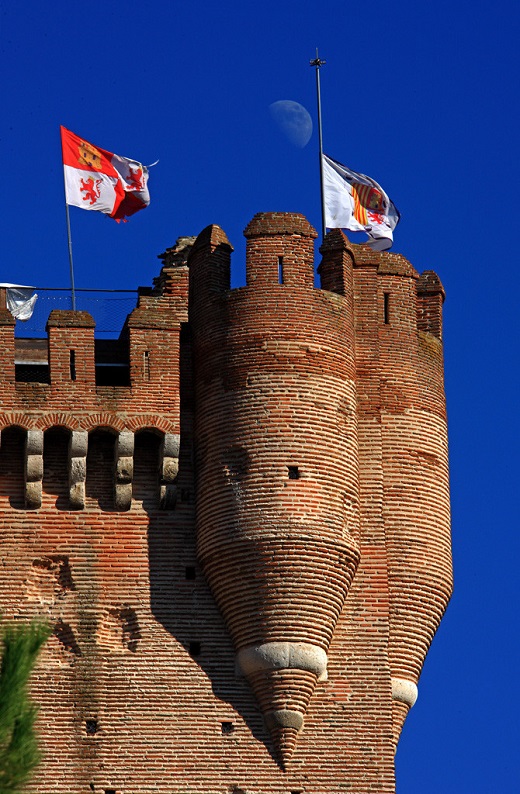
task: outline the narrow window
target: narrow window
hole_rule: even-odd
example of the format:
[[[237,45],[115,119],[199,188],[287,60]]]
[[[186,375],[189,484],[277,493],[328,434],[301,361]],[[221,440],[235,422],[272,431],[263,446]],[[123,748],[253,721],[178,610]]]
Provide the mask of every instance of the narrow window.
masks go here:
[[[389,305],[390,293],[385,292],[383,295],[384,297],[384,323],[386,324],[390,324],[389,313]]]
[[[278,283],[280,284],[284,284],[283,260],[283,259],[282,255],[281,257],[280,255],[278,258]]]
[[[298,466],[288,466],[288,478],[291,480],[295,480],[300,478],[300,474]]]
[[[147,349],[143,354],[143,376],[144,380],[149,381],[150,379],[150,353]]]
[[[197,641],[194,641],[189,643],[189,652],[192,657],[195,657],[201,654],[201,643]]]
[[[70,364],[70,378],[72,381],[76,381],[76,365],[75,350],[70,350],[70,356],[69,354]]]

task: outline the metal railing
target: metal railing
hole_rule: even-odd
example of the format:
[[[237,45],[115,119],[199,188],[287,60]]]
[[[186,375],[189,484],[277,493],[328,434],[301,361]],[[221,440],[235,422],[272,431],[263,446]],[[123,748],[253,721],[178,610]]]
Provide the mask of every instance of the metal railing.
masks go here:
[[[99,338],[118,338],[127,316],[137,305],[138,290],[120,290],[76,289],[75,293],[76,311],[85,311],[91,314],[96,323],[95,336]],[[46,325],[50,312],[54,309],[61,309],[68,310],[72,309],[71,289],[42,287],[34,287],[34,291],[38,294],[33,313],[29,320],[16,322],[15,333],[16,337],[46,337]]]

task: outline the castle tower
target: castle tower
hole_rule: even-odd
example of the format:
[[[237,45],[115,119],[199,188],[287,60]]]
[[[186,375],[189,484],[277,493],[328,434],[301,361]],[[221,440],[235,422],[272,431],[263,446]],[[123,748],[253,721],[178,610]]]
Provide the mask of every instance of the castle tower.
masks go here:
[[[143,288],[118,340],[99,343],[91,315],[78,311],[51,311],[45,339],[15,339],[13,316],[0,308],[0,535],[3,541],[0,598],[4,620],[46,619],[53,631],[32,678],[43,760],[28,790],[32,794],[171,794],[333,794],[346,788],[360,794],[395,794],[394,752],[406,714],[415,701],[422,664],[452,591],[447,444],[442,354],[442,283],[431,270],[419,275],[404,257],[351,244],[339,229],[329,233],[321,245],[320,288],[314,287],[314,230],[301,214],[263,212],[247,225],[246,286],[230,290],[231,245],[220,227],[209,226],[196,238],[182,238],[162,255],[162,269],[152,288]]]
[[[395,747],[407,712],[417,698],[417,681],[428,648],[451,594],[451,571],[446,429],[442,369],[442,286],[435,274],[426,272],[421,278],[403,257],[350,245],[341,232],[331,232],[323,244],[322,291],[313,288],[312,245],[316,233],[300,215],[270,213],[256,216],[247,228],[246,288],[229,291],[229,242],[218,227],[209,227],[199,237],[191,254],[191,318],[195,344],[197,409],[198,481],[197,525],[199,558],[237,649],[237,663],[255,692],[284,764],[290,756],[316,681],[326,678],[326,653],[358,563],[359,545],[368,539],[374,492],[360,510],[359,489],[373,491],[377,466],[377,497],[382,507],[378,519],[386,559],[380,572],[388,583],[388,649]]]
[[[199,559],[233,639],[237,654],[237,666],[253,687],[283,763],[290,757],[316,682],[327,676],[327,651],[359,559],[358,541],[359,523],[358,464],[352,287],[342,296],[314,289],[313,244],[316,232],[301,215],[257,215],[247,227],[246,287],[229,292],[228,243],[219,228],[208,228],[197,241],[189,259],[193,299],[190,311],[196,366],[197,523]]]

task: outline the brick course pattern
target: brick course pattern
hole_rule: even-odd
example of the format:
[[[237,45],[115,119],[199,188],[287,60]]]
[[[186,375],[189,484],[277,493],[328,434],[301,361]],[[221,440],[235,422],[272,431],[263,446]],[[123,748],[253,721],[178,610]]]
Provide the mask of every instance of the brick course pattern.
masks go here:
[[[230,290],[231,245],[220,227],[210,226],[196,238],[182,238],[162,255],[162,271],[127,320],[118,349],[126,351],[129,385],[96,385],[96,349],[93,318],[83,312],[52,311],[48,325],[46,382],[15,379],[15,360],[36,344],[15,342],[12,315],[0,309],[3,379],[0,391],[0,524],[2,535],[1,606],[5,618],[19,620],[42,616],[54,627],[32,681],[44,758],[28,790],[34,794],[139,794],[189,792],[204,794],[336,794],[341,791],[389,794],[395,791],[393,756],[402,725],[415,700],[421,667],[451,593],[448,469],[442,354],[442,284],[431,270],[419,275],[404,257],[351,244],[339,230],[330,232],[322,244],[321,289],[313,287],[314,230],[301,214],[263,212],[247,226],[246,287]]]

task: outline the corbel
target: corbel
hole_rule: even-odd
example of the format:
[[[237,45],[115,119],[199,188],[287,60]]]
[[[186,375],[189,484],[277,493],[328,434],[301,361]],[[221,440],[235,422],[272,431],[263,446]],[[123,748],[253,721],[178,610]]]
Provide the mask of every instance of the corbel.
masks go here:
[[[176,483],[179,467],[179,459],[180,435],[174,434],[166,433],[163,438],[161,445],[160,466],[160,505],[161,509],[171,509],[175,508],[177,496],[177,487]]]
[[[69,443],[69,457],[68,461],[69,469],[69,501],[71,509],[83,509],[85,505],[86,468],[86,462],[88,447],[88,435],[87,431],[78,430],[71,433]]]
[[[134,463],[134,433],[130,431],[121,431],[117,438],[115,452],[115,506],[116,510],[125,511],[129,510],[131,506]]]
[[[27,509],[37,509],[41,507],[42,499],[43,459],[43,430],[27,430],[25,449],[25,505]]]

